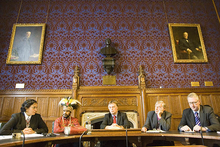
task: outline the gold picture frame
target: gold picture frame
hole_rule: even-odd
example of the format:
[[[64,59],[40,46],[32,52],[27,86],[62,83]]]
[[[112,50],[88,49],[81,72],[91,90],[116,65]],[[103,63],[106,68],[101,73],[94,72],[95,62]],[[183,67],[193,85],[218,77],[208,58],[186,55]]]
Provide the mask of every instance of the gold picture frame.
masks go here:
[[[200,24],[196,24],[178,23],[170,23],[168,24],[169,30],[171,43],[174,61],[174,63],[206,63],[209,61],[208,60],[204,43],[201,30]]]
[[[6,64],[41,64],[42,60],[43,47],[46,27],[46,23],[17,23],[13,25],[11,38],[7,57]]]

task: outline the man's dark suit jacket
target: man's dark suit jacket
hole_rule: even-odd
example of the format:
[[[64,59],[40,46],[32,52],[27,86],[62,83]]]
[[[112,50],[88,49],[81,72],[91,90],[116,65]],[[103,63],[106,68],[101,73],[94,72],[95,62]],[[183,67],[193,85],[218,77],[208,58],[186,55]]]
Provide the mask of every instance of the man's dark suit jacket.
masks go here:
[[[187,51],[187,48],[191,49],[194,53],[195,49],[196,47],[197,49],[197,47],[194,42],[193,42],[190,40],[188,40],[188,43],[185,38],[183,38],[179,40],[179,45],[181,50],[183,50]]]
[[[118,111],[117,118],[117,123],[119,126],[123,126],[124,128],[128,127],[126,128],[130,128],[130,124],[127,117],[126,113],[121,113],[123,112]],[[113,119],[111,113],[107,113],[109,114],[105,114],[104,119],[100,127],[102,129],[103,129],[107,126],[112,125],[113,121]]]
[[[20,133],[25,127],[26,129],[26,122],[25,117],[23,112],[18,113],[12,114],[12,116],[10,120],[6,123],[0,131],[0,134],[9,135],[13,133]],[[48,128],[45,123],[42,119],[40,115],[41,114],[34,114],[36,115],[32,115],[30,122],[30,128],[34,129],[32,130],[39,134],[42,133],[46,133],[48,132]]]
[[[156,115],[155,111],[150,111],[149,113],[148,111],[147,119],[143,127],[145,127],[148,129],[146,130],[151,130],[155,128],[155,130],[158,126],[158,122],[157,113]],[[166,111],[164,111],[161,116],[161,119],[159,121],[159,127],[161,130],[168,131],[170,129],[171,123],[171,118],[172,114]]]
[[[214,113],[213,114],[213,109],[209,106],[204,106],[200,105],[200,122],[202,127],[207,127],[208,129],[208,131],[215,131],[220,130],[220,125]],[[193,111],[192,112],[191,108],[188,108],[183,111],[183,112],[181,121],[178,127],[179,131],[180,129],[180,128],[186,125],[190,127],[192,131],[194,129],[192,128],[196,125],[195,123],[195,119]]]

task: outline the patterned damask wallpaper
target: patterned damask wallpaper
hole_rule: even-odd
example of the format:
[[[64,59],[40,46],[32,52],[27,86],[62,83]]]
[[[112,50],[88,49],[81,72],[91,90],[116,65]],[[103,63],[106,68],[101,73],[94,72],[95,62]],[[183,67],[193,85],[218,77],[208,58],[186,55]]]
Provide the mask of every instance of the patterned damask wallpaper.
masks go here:
[[[147,88],[158,88],[161,86],[164,88],[189,88],[191,80],[200,82],[200,86],[205,88],[204,81],[213,81],[215,87],[220,87],[220,49],[219,45],[220,41],[220,25],[213,5],[212,0],[109,0],[22,0],[22,4],[20,8],[21,0],[0,0],[0,16],[1,20],[0,25],[0,89],[14,89],[16,83],[25,83],[25,89],[71,89],[75,66],[79,66],[80,70],[80,85],[85,86],[102,86],[102,76],[106,75],[102,66],[102,59],[105,57],[99,53],[100,49],[105,46],[105,39],[110,38],[114,47],[118,50],[119,54],[115,56],[116,64],[113,74],[116,75],[116,83],[121,86],[138,84],[137,76],[139,64],[142,66],[146,75]],[[47,26],[44,51],[41,65],[6,65],[6,62],[13,24],[15,23],[18,17],[18,23],[45,23],[47,20]],[[202,32],[209,62],[204,64],[174,64],[171,45],[169,36],[168,23],[197,23],[201,25]],[[220,10],[220,1],[214,0],[219,14]]]

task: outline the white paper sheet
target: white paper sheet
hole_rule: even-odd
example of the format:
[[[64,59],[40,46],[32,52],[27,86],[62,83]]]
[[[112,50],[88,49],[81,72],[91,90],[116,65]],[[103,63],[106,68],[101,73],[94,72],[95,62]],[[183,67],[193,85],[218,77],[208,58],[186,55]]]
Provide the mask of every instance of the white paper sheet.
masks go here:
[[[159,130],[149,130],[145,132],[159,133],[161,132],[165,132],[167,131]]]
[[[44,137],[44,135],[40,134],[25,134],[25,138],[36,137]],[[23,135],[20,136],[23,137]]]
[[[2,135],[1,137],[0,135],[0,140],[7,139],[12,139],[12,135]]]

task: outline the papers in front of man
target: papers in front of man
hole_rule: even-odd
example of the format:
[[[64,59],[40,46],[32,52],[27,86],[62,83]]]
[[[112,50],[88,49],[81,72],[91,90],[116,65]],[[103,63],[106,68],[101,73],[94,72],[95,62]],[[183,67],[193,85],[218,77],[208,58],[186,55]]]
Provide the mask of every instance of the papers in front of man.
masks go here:
[[[191,131],[193,130],[189,131],[183,131],[186,133],[194,133],[196,131]]]
[[[43,137],[45,135],[41,134],[25,134],[25,138],[38,137]],[[23,137],[23,135],[20,136]]]
[[[165,132],[167,131],[153,129],[154,130],[149,130],[145,132],[155,133],[158,133]]]
[[[0,140],[7,139],[12,139],[12,135],[2,135],[1,137],[0,135]]]
[[[43,137],[43,135],[41,134],[27,134],[26,133],[25,138],[36,137]],[[12,139],[14,137],[11,135],[2,135],[1,137],[0,135],[0,140],[8,139]],[[23,137],[23,135],[19,136],[22,137]]]

